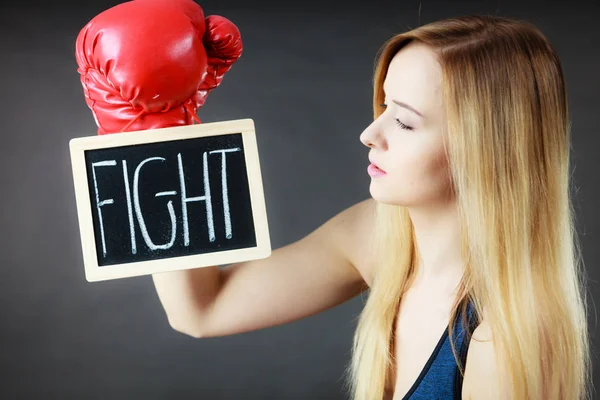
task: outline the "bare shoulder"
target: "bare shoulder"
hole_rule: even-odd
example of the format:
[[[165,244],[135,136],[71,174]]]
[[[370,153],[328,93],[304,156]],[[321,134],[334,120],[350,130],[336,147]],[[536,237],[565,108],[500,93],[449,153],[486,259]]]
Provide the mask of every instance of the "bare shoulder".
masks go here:
[[[372,273],[376,260],[371,247],[375,222],[376,202],[373,198],[369,198],[353,205],[342,211],[330,220],[330,227],[334,241],[338,247],[361,275],[368,286],[370,286]]]
[[[462,392],[462,398],[465,400],[479,399],[486,400],[492,400],[501,399],[498,384],[498,379],[500,372],[496,360],[496,348],[494,344],[492,329],[485,318],[474,331],[470,341],[467,356]]]

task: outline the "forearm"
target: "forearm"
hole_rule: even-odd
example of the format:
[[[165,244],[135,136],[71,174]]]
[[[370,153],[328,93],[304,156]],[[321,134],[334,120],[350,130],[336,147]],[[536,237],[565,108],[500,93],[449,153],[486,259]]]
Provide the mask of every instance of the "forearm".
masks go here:
[[[169,323],[174,330],[196,337],[219,291],[221,283],[221,272],[218,266],[191,269],[152,274],[152,278],[158,295],[167,316]]]

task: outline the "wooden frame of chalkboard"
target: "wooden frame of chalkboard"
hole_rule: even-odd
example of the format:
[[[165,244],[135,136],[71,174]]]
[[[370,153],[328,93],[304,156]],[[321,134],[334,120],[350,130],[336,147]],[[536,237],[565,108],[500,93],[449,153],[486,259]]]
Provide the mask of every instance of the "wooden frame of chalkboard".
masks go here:
[[[272,254],[254,123],[252,119],[234,120],[71,139],[69,143],[82,250],[86,280],[91,282],[146,275],[156,273],[210,266],[219,266],[241,261],[265,258]]]

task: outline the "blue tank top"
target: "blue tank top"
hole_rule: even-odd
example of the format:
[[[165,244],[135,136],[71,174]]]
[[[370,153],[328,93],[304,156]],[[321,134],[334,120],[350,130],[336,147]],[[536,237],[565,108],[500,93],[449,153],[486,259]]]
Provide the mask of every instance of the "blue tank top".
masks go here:
[[[463,377],[460,372],[456,363],[450,344],[448,329],[446,329],[415,382],[402,400],[457,400],[462,399],[462,389]],[[465,328],[462,323],[462,315],[459,314],[454,324],[453,339],[457,351],[464,371],[464,367],[466,363],[466,356],[470,341],[470,336],[468,336]],[[467,320],[471,328],[472,333],[476,326],[476,317],[472,303],[468,303],[467,308]]]

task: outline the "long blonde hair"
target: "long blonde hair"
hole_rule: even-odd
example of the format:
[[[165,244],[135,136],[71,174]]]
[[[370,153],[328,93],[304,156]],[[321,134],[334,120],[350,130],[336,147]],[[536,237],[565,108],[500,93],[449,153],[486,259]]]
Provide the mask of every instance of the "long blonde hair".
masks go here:
[[[374,117],[381,115],[384,98],[382,86],[390,61],[397,52],[411,41],[421,41],[436,51],[443,73],[443,92],[448,124],[447,156],[462,227],[462,246],[466,267],[451,314],[449,338],[455,321],[471,300],[477,315],[484,317],[491,329],[497,355],[496,361],[507,378],[498,384],[509,389],[501,398],[522,399],[589,399],[590,364],[585,277],[570,191],[570,129],[564,75],[556,53],[543,34],[531,23],[495,16],[470,15],[437,21],[394,36],[381,47],[374,75]],[[380,258],[365,306],[360,315],[354,340],[352,359],[347,370],[345,386],[354,400],[381,400],[389,371],[396,367],[393,349],[394,323],[402,296],[415,274],[416,245],[411,220],[405,207],[378,203],[376,217],[377,248],[373,250]],[[464,371],[451,339],[452,349],[462,375]]]

